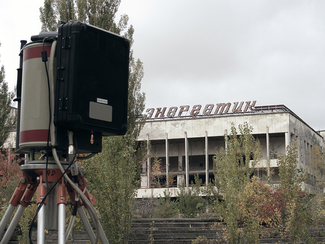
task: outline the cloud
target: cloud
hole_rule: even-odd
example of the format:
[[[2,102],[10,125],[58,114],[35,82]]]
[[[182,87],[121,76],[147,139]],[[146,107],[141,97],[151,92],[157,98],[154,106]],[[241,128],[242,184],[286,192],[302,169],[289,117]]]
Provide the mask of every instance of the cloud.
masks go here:
[[[145,74],[143,81],[143,89],[147,94],[147,107],[171,106],[186,104],[197,104],[257,100],[259,105],[285,104],[291,109],[318,129],[325,128],[325,120],[313,108],[318,107],[325,99],[322,95],[324,88],[324,71],[325,53],[323,44],[325,40],[324,23],[325,18],[322,11],[325,6],[324,1],[253,1],[184,1],[159,0],[150,2],[150,13],[146,14],[147,18],[137,22],[138,12],[137,8],[131,10],[129,14],[131,24],[135,18],[135,54],[144,62]]]
[[[284,104],[294,111],[315,129],[325,129],[325,118],[322,105],[325,101],[325,70],[325,17],[323,13],[325,8],[325,1],[285,0],[250,0],[246,1],[234,0],[221,1],[211,0],[198,1],[178,0],[122,0],[117,20],[121,14],[128,14],[135,29],[134,40],[134,55],[143,61],[145,74],[142,84],[143,91],[147,93],[147,107],[156,107],[173,106],[257,100],[257,105],[269,105]],[[43,5],[43,0],[28,2],[20,0],[0,1],[0,21],[7,24],[0,26],[1,64],[5,64],[7,79],[12,90],[16,80],[16,69],[18,65],[19,40],[26,39],[39,32],[41,25],[39,19],[39,7]],[[15,15],[11,14],[15,9]]]

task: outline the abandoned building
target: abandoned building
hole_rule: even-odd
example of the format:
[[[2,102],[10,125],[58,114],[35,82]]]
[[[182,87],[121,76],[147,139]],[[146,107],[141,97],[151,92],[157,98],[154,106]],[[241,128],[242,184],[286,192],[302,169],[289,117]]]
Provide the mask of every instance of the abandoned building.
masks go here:
[[[255,167],[254,175],[261,178],[271,171],[265,170],[268,166],[272,172],[271,176],[274,184],[279,183],[278,156],[285,153],[286,147],[292,145],[296,139],[298,146],[298,168],[307,169],[310,162],[309,151],[316,145],[323,149],[324,145],[325,131],[316,131],[312,128],[292,111],[284,105],[256,106],[256,101],[224,103],[201,105],[195,105],[191,107],[187,105],[176,107],[149,108],[144,111],[147,117],[146,122],[137,140],[142,141],[150,145],[147,155],[149,156],[142,166],[141,179],[141,185],[137,192],[137,198],[146,198],[163,196],[167,185],[171,194],[177,195],[178,187],[183,183],[188,186],[198,174],[204,185],[214,178],[213,165],[213,158],[217,150],[226,146],[225,136],[230,134],[230,130],[233,124],[236,128],[246,122],[253,128],[253,136],[259,140],[261,146],[262,158]],[[160,160],[163,169],[158,187],[152,182],[152,166],[155,160]],[[13,131],[5,143],[5,147],[15,148],[16,131]]]
[[[247,122],[249,126],[253,127],[253,136],[259,140],[261,147],[262,159],[256,164],[254,175],[261,177],[271,171],[265,170],[268,166],[272,170],[271,179],[274,184],[279,183],[278,156],[285,153],[286,147],[291,146],[296,139],[298,146],[298,167],[305,169],[309,162],[309,151],[316,145],[323,149],[325,131],[316,131],[307,124],[292,111],[284,105],[256,106],[256,101],[252,102],[228,103],[202,105],[173,107],[168,108],[150,108],[145,111],[147,120],[137,140],[147,142],[148,146],[148,157],[142,168],[141,179],[141,186],[137,193],[137,198],[157,197],[162,196],[167,186],[171,193],[176,192],[182,181],[187,187],[194,180],[194,176],[198,175],[204,184],[208,184],[209,180],[213,178],[213,158],[217,150],[225,146],[225,135],[229,134],[232,124],[236,127]],[[152,182],[152,165],[154,161],[159,159],[164,169],[161,174],[160,186],[158,189]]]

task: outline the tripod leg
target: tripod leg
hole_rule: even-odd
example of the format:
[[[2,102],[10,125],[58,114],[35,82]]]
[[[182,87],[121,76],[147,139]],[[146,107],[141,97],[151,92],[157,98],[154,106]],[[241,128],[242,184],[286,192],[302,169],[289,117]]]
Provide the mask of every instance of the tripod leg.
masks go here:
[[[18,187],[17,187],[15,192],[11,200],[10,201],[10,206],[13,206],[9,208],[7,210],[9,209],[8,215],[15,207],[18,201],[17,199],[21,200],[21,204],[18,208],[2,240],[0,244],[7,244],[10,239],[24,211],[27,207],[29,202],[32,198],[37,188],[38,183],[36,182],[34,183],[29,185],[26,191],[23,188],[26,186],[22,186],[22,188]],[[25,184],[24,182],[23,185]],[[6,214],[7,216],[7,211]],[[9,217],[10,218],[11,214]]]
[[[39,184],[37,188],[37,203],[40,208],[39,212],[38,213],[37,232],[37,243],[40,244],[44,244],[45,242],[45,208],[44,204],[46,204],[46,202],[45,200],[43,204],[42,201],[46,194],[46,187],[43,183],[43,178],[41,174],[39,177]],[[42,204],[42,206],[39,205]]]
[[[92,243],[94,244],[96,240],[96,238],[91,226],[84,210],[82,207],[79,207],[78,209],[78,213],[82,221],[84,227],[86,231],[91,242]]]
[[[61,203],[58,207],[58,244],[65,244],[65,218],[66,208],[65,204]]]
[[[66,197],[66,187],[64,183],[64,178],[62,178],[61,184],[58,186],[57,190],[57,194],[58,214],[58,244],[65,244],[65,225],[66,205],[67,204]]]
[[[9,205],[0,223],[0,235],[1,237],[3,233],[6,226],[10,219],[10,218],[22,197],[25,192],[27,187],[31,180],[31,177],[29,176],[25,173],[23,173],[23,177],[21,179],[12,196],[10,200]],[[27,207],[27,206],[28,205],[24,206]]]
[[[40,209],[38,214],[37,231],[37,243],[40,244],[44,244],[45,242],[45,207],[43,204]]]
[[[2,239],[0,244],[4,244],[8,243],[19,221],[24,212],[25,208],[24,206],[20,205],[17,210],[17,211],[12,220],[9,226],[8,227],[7,231],[5,233],[4,237]]]
[[[99,237],[102,243],[110,244],[109,243],[109,242],[106,236],[102,227],[101,223],[99,222],[98,226],[99,230],[98,229]]]
[[[109,244],[109,242],[104,232],[100,222],[98,220],[98,224],[97,228],[98,226],[97,232],[99,236],[99,238],[101,241],[101,243],[105,244]],[[91,215],[91,213],[89,210],[89,215]]]
[[[92,243],[95,243],[96,241],[96,237],[94,233],[87,217],[83,209],[84,208],[78,208],[78,210],[79,216],[80,216],[87,233]],[[98,228],[97,230],[98,236],[101,241],[101,243],[105,244],[109,244],[109,242],[107,238],[99,221],[98,222]],[[81,189],[79,185],[79,187],[83,192],[85,189],[86,184],[82,175],[82,181],[85,183],[80,185],[82,186]],[[89,211],[89,214],[91,218],[97,222],[96,218],[90,215],[93,212]],[[85,193],[85,194],[89,200],[89,194],[86,190]]]
[[[9,205],[0,223],[0,236],[2,236],[3,232],[13,213],[15,209],[15,206],[14,206],[10,204]]]

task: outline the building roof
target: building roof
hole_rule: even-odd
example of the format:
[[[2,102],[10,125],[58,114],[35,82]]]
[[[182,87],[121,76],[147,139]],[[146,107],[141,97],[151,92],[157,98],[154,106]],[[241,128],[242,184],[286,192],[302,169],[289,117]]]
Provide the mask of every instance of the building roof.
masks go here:
[[[208,114],[203,112],[207,110],[207,104],[204,108],[200,105],[194,105],[190,115],[184,115],[180,112],[176,113],[178,107],[172,107],[167,110],[167,108],[148,109],[145,111],[151,115],[146,121],[147,122],[140,135],[138,140],[144,140],[147,134],[150,134],[150,139],[159,138],[163,139],[168,132],[168,138],[177,138],[185,131],[189,131],[189,136],[203,136],[204,131],[209,131],[209,136],[223,135],[225,129],[230,129],[230,124],[233,123],[237,125],[246,122],[255,129],[253,133],[265,133],[265,128],[270,126],[270,133],[282,132],[289,132],[289,124],[296,123],[302,124],[320,137],[321,136],[320,132],[316,131],[305,122],[296,114],[294,112],[284,105],[277,105],[255,106],[256,101],[252,102],[254,103],[246,102],[246,104],[251,105],[245,107],[243,102],[239,103],[234,103],[233,108],[229,102],[227,109],[223,108],[218,110],[218,103],[215,107],[216,109],[213,114],[211,108]],[[206,122],[197,122],[202,119]],[[190,111],[189,106],[188,106],[186,111]],[[180,110],[184,108],[184,106],[180,106]],[[217,127],[218,127],[219,131],[216,133]],[[196,110],[196,114],[192,112]],[[221,119],[214,120],[219,117]],[[174,110],[174,113],[169,112]]]

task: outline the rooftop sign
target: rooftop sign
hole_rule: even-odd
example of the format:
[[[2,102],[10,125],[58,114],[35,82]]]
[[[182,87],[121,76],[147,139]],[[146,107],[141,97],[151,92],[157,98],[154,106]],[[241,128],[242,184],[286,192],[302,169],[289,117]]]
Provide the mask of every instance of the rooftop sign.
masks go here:
[[[256,101],[247,101],[245,102],[234,102],[233,104],[229,102],[228,103],[206,104],[205,106],[199,105],[195,105],[191,107],[189,105],[185,105],[177,107],[169,107],[169,110],[167,107],[151,108],[146,109],[146,115],[147,119],[162,118],[168,118],[188,116],[207,115],[212,115],[232,113],[240,113],[251,112],[255,110]]]

